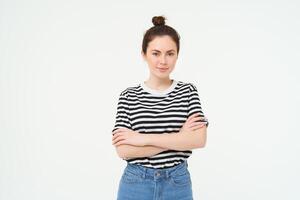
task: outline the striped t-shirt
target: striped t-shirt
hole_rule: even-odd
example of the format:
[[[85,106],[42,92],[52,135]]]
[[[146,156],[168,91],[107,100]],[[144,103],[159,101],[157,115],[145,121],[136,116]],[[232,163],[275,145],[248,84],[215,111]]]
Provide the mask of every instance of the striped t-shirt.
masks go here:
[[[170,133],[178,132],[189,116],[193,115],[195,113],[199,112],[200,116],[204,117],[197,89],[195,85],[191,83],[185,83],[181,81],[172,80],[172,85],[167,89],[163,91],[157,91],[150,88],[143,82],[133,87],[129,87],[121,92],[118,102],[115,125],[112,131],[116,130],[118,128],[125,127],[143,134],[149,133],[154,134]],[[165,168],[172,167],[184,161],[192,154],[192,150],[176,151],[178,150],[167,150],[150,157],[144,157],[123,159],[130,163],[152,168]],[[205,118],[207,125],[208,127],[208,120]]]

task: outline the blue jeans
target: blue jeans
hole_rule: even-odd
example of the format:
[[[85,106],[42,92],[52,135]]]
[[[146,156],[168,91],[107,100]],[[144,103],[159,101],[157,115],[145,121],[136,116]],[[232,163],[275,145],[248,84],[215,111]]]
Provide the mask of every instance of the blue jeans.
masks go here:
[[[157,169],[149,168],[138,165],[128,163],[124,171],[119,184],[118,195],[118,200],[193,200],[192,189],[192,184],[188,167],[187,161],[186,161],[176,166],[168,168],[162,169]]]

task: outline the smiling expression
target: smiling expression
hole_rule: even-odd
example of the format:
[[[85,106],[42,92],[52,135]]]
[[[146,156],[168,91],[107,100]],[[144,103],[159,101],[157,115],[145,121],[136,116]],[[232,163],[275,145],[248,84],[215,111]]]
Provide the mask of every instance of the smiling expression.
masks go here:
[[[167,78],[174,68],[178,57],[176,44],[172,39],[170,36],[164,35],[166,36],[157,36],[150,42],[148,44],[146,55],[142,52],[143,59],[148,63],[148,66],[151,74],[159,78]]]

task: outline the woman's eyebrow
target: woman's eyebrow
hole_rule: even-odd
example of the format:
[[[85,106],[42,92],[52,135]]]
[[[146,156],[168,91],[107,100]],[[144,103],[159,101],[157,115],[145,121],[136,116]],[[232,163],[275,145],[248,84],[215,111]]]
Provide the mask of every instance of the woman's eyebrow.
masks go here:
[[[169,50],[166,52],[176,51],[173,49]],[[160,52],[159,50],[154,49],[151,51],[155,51]]]

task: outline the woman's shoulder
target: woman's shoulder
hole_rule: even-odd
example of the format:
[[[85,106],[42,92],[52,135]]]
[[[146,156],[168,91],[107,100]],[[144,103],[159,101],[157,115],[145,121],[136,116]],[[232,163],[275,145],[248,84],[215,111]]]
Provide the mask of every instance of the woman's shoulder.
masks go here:
[[[122,90],[121,91],[120,95],[123,96],[127,96],[129,94],[134,92],[135,93],[140,90],[140,84],[136,84],[132,86],[129,86],[125,88]]]
[[[179,86],[186,88],[189,88],[191,90],[189,91],[197,90],[196,84],[195,84],[191,82],[183,81],[177,81]]]

